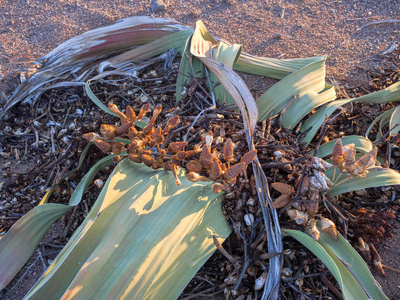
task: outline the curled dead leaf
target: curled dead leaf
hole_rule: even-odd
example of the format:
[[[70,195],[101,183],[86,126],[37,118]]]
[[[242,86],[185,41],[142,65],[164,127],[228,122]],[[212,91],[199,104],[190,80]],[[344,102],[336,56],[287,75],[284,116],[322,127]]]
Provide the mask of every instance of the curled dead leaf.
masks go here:
[[[189,181],[193,182],[202,181],[208,181],[210,180],[206,177],[194,172],[188,172],[187,174],[186,172],[186,177],[187,177]]]
[[[310,200],[306,203],[306,207],[307,211],[311,216],[317,214],[319,209],[319,194],[318,190],[315,190],[311,193]]]
[[[223,185],[219,183],[214,183],[212,186],[212,188],[213,192],[217,194],[221,193],[223,189]]]
[[[320,236],[320,233],[317,227],[317,221],[314,219],[310,219],[310,220],[307,225],[310,227],[310,233],[309,233],[312,238],[316,241],[318,241]]]

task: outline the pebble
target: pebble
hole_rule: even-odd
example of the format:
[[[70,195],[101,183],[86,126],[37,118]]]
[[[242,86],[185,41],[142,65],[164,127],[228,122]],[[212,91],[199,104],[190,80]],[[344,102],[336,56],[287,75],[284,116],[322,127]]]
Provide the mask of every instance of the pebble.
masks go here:
[[[149,99],[146,95],[142,95],[144,96],[141,96],[140,100],[142,103],[146,103]]]
[[[59,139],[65,135],[67,133],[68,129],[64,128],[65,129],[60,130],[57,136],[57,139]]]
[[[166,9],[166,4],[161,0],[152,0],[151,5],[151,11],[152,13],[156,13],[161,11],[165,11]]]
[[[246,214],[245,216],[244,214],[244,219],[245,223],[247,226],[251,226],[254,222],[254,216],[251,214]]]
[[[356,190],[354,193],[359,196],[365,197],[368,193],[365,189],[360,189],[362,190]]]
[[[236,198],[235,197],[235,193],[233,192],[229,192],[231,193],[226,194],[225,198],[229,200]]]
[[[13,206],[9,203],[6,203],[3,207],[4,210],[9,209]]]

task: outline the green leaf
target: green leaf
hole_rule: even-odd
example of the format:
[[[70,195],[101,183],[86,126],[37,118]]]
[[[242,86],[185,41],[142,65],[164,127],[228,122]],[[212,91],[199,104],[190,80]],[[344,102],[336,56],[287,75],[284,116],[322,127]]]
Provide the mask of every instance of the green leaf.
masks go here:
[[[282,126],[292,130],[298,123],[304,117],[314,109],[324,104],[336,99],[336,94],[335,90],[333,86],[326,86],[324,91],[319,93],[311,91],[305,94],[304,96],[297,99],[289,106],[285,112],[282,117]]]
[[[206,58],[204,57],[212,58],[212,49],[217,46],[217,42],[216,41],[208,31],[204,24],[201,20],[200,20],[196,22],[196,28],[191,40],[191,45],[190,52],[200,58]]]
[[[204,66],[203,62],[199,59],[191,55],[190,51],[191,43],[191,35],[186,41],[185,49],[184,49],[181,60],[176,85],[176,101],[178,104],[181,100],[182,94],[184,87],[189,81],[193,77],[201,77],[203,74]]]
[[[233,69],[233,65],[239,58],[241,51],[241,45],[235,44],[231,45],[221,41],[218,44],[216,41],[208,31],[203,22],[197,20],[195,32],[192,37],[190,52],[201,59],[213,58],[214,60],[222,62],[225,68]],[[208,83],[209,87],[213,94],[216,101],[222,103],[235,104],[235,100],[221,83],[215,73],[211,72]]]
[[[400,106],[397,106],[392,115],[391,116],[389,124],[390,136],[392,136],[397,135],[400,131]]]
[[[161,54],[173,48],[179,52],[182,53],[185,47],[185,43],[188,38],[193,34],[193,30],[182,30],[184,31],[179,31],[160,38],[128,51],[121,54],[113,57],[101,63],[101,69],[108,67],[118,68],[127,63],[135,59],[139,59],[144,60]]]
[[[368,294],[372,299],[388,299],[376,283],[376,282],[369,269],[362,258],[357,252],[344,238],[339,232],[337,241],[321,230],[321,234],[318,242],[327,252],[331,257],[336,257],[338,260],[337,264],[339,264],[339,261],[349,270],[351,271],[351,275],[356,278],[357,282]],[[351,299],[360,299],[357,297],[355,298],[348,298]],[[348,280],[344,277],[344,281]]]
[[[89,80],[85,85],[85,91],[90,100],[95,104],[101,109],[105,112],[116,117],[118,117],[118,115],[117,114],[110,111],[107,106],[106,106],[97,98],[95,94],[91,91],[90,86],[91,81]]]
[[[180,187],[176,186],[173,175],[164,171],[155,171],[141,164],[136,164],[128,160],[123,160],[116,168],[108,180],[94,207],[80,228],[34,288],[27,294],[27,299],[43,299],[67,297],[76,297],[80,299],[175,299],[214,250],[213,235],[217,236],[221,242],[228,236],[231,230],[224,217],[221,207],[221,196],[213,193],[211,189],[212,183],[194,183],[187,180],[183,170],[179,170],[179,177],[182,183]]]
[[[388,125],[388,116],[392,115],[395,109],[396,108],[393,108],[389,110],[384,112],[377,117],[370,125],[366,132],[365,136],[368,137],[374,125],[378,122],[379,122],[379,132],[378,130],[377,135],[376,139],[378,139],[383,136],[382,129],[383,127],[387,125]],[[387,124],[383,124],[383,120],[387,120],[386,123]]]
[[[85,91],[90,100],[95,104],[101,109],[105,112],[111,115],[118,117],[118,115],[117,114],[110,111],[107,106],[105,106],[97,96],[91,91],[90,86],[91,80],[93,79],[89,80],[85,83]],[[140,120],[136,124],[137,127],[143,128],[147,125],[146,123]]]
[[[272,113],[276,115],[289,104],[291,100],[295,95],[299,95],[301,99],[306,93],[313,92],[317,93],[323,90],[325,86],[325,56],[323,58],[306,66],[303,68],[287,76],[273,86],[268,90],[257,100],[257,104],[260,114],[259,116],[260,120],[268,119]]]
[[[329,103],[319,109],[305,122],[301,128],[302,132],[309,128],[312,128],[306,134],[306,136],[301,140],[309,144],[316,133],[325,120],[325,115],[329,116],[338,108],[345,104],[352,102],[377,103],[375,104],[396,101],[400,101],[400,82],[395,84],[394,84],[383,90],[376,92],[357,98],[353,99],[349,99],[337,100]],[[378,117],[380,119],[383,117],[387,117],[388,112]],[[372,127],[373,123],[367,131],[367,135],[369,133]],[[380,128],[382,128],[382,125],[386,123],[383,122]]]
[[[374,103],[374,104],[392,102],[396,102],[400,101],[400,82],[398,82],[388,87],[383,90],[379,91],[366,95],[360,97],[353,100],[353,102]]]
[[[231,69],[221,62],[212,58],[212,52],[213,44],[217,42],[213,39],[210,35],[202,22],[198,20],[197,25],[191,41],[191,53],[201,60],[216,76],[223,86],[233,98],[241,111],[245,128],[248,134],[248,143],[251,144],[250,140],[253,135],[253,131],[257,122],[258,116],[258,111],[256,103],[252,95],[244,81]]]
[[[317,57],[294,59],[279,59],[263,57],[258,57],[251,55],[247,53],[242,53],[239,58],[237,62],[235,62],[233,67],[235,71],[245,72],[250,74],[268,77],[276,79],[282,79],[288,75],[301,69],[310,64],[321,60],[325,57]]]
[[[393,185],[400,185],[400,173],[392,169],[376,167],[368,169],[368,174],[364,177],[350,177],[346,174],[340,174],[336,179],[336,184],[330,189],[330,193],[332,197],[338,195],[348,192],[372,187],[379,187]],[[328,170],[325,174],[329,177],[331,177],[332,171]]]
[[[379,128],[377,133],[376,140],[380,139],[384,134],[383,132],[383,128],[390,125],[390,120],[391,120],[395,110],[394,108],[383,114],[382,113],[382,118],[379,123]]]
[[[328,268],[339,284],[342,288],[343,283],[341,274],[335,262],[321,245],[310,237],[310,236],[302,232],[297,230],[287,229],[282,229],[283,236],[287,235],[293,237],[303,245],[321,260],[324,265]]]
[[[308,145],[311,141],[325,120],[325,115],[329,116],[337,109],[343,105],[347,103],[351,102],[351,99],[345,99],[343,100],[338,100],[331,102],[320,108],[310,117],[306,120],[304,124],[302,125],[300,130],[303,132],[308,130],[304,138],[301,139],[301,142],[305,142]]]
[[[320,236],[318,242],[314,240],[308,235],[302,232],[295,230],[283,229],[283,234],[289,235],[297,240],[318,257],[331,272],[341,288],[344,298],[349,300],[356,299],[387,299],[383,292],[378,288],[372,275],[362,259],[358,254],[345,240],[338,232],[338,239],[335,240],[327,234],[322,231],[319,226]]]
[[[40,241],[54,222],[68,211],[70,207],[59,204],[45,204],[36,207],[30,211],[13,225],[7,233],[0,240],[0,290],[4,288],[9,283],[28,260],[37,247]]]
[[[102,169],[112,164],[112,155],[104,158],[94,165],[81,181],[70,198],[69,206],[57,204],[50,204],[46,203],[52,190],[46,193],[39,205],[33,209],[16,222],[4,236],[0,240],[0,290],[4,288],[12,279],[23,266],[36,249],[40,241],[53,223],[64,214],[72,207],[79,204],[86,189],[100,169]]]
[[[223,63],[231,69],[233,69],[233,65],[238,59],[241,52],[242,46],[237,44],[229,45],[223,42],[220,42],[217,48],[213,50],[213,58]],[[222,86],[217,78],[213,72],[210,75],[211,84],[210,88],[213,92],[216,100],[220,103],[235,104],[235,100],[233,98],[226,89]]]

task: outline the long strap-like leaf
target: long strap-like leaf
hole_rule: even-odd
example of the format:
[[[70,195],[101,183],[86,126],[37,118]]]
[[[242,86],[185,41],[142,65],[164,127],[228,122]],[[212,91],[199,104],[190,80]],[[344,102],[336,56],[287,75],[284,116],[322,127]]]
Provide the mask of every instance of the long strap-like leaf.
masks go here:
[[[365,263],[360,256],[339,233],[337,241],[322,231],[320,227],[318,227],[321,232],[321,235],[318,241],[313,240],[310,236],[300,231],[285,229],[283,233],[296,239],[317,256],[331,272],[339,284],[345,300],[351,300],[355,299],[366,300],[374,299],[379,300],[388,299],[378,286]]]
[[[208,36],[204,24],[198,20],[196,29],[192,38],[191,53],[200,59],[213,73],[235,101],[240,109],[242,116],[249,148],[254,150],[253,137],[254,130],[258,119],[258,109],[254,99],[243,80],[231,69],[221,62],[214,59],[209,55],[212,50],[212,40],[207,40]],[[271,206],[272,201],[269,195],[267,180],[259,162],[257,157],[253,164],[253,169],[256,181],[258,197],[262,210],[267,233],[268,245],[268,249],[270,253],[279,253],[283,251],[279,221],[276,210]],[[262,299],[277,299],[278,295],[282,262],[282,257],[275,256],[270,259],[269,269],[264,288]],[[266,207],[269,202],[269,208]]]
[[[116,168],[107,181],[96,203],[83,223],[43,276],[26,297],[29,299],[176,299],[193,276],[215,250],[213,235],[221,242],[230,234],[231,230],[222,213],[221,196],[212,192],[211,188],[212,182],[193,183],[187,180],[182,169],[177,172],[182,184],[178,187],[172,174],[163,170],[153,170],[143,165],[124,160]]]
[[[69,205],[54,204],[44,203],[36,207],[25,215],[15,223],[5,235],[0,240],[0,290],[4,288],[10,282],[31,256],[37,247],[40,241],[54,222],[68,211],[72,207],[79,204],[82,198],[84,192],[99,170],[104,168],[112,164],[112,156],[108,156],[95,164],[78,185],[71,197]],[[44,199],[49,198],[49,193],[45,193]]]

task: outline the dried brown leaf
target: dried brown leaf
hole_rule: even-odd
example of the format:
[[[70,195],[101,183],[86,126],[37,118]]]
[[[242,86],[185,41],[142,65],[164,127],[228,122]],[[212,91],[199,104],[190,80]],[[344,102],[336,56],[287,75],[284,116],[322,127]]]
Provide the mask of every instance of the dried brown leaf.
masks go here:
[[[293,187],[290,185],[285,183],[279,182],[275,182],[271,184],[272,189],[273,188],[282,194],[285,194],[290,196],[294,195],[295,191]]]
[[[280,196],[273,202],[272,207],[276,208],[276,209],[284,207],[291,202],[291,198],[290,196],[286,194],[283,194]]]

